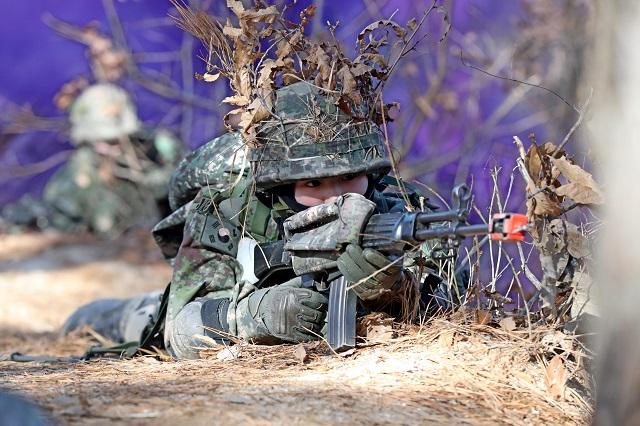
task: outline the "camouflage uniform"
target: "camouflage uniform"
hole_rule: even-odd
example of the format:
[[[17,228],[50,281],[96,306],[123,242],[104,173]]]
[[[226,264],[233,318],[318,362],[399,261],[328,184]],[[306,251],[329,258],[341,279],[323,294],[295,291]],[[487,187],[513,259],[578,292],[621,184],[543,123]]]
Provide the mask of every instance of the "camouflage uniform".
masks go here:
[[[103,236],[114,236],[135,225],[152,225],[168,211],[160,211],[167,196],[167,185],[180,153],[179,143],[167,132],[161,131],[151,134],[141,130],[134,108],[124,90],[116,86],[107,84],[97,84],[86,89],[73,104],[70,112],[71,138],[77,149],[65,165],[57,171],[44,188],[41,202],[28,197],[4,209],[3,216],[7,222],[22,225],[35,225],[41,228],[52,227],[65,231],[89,230]]]
[[[262,125],[258,135],[265,142],[257,148],[247,150],[238,134],[227,134],[206,144],[183,161],[172,179],[169,198],[176,213],[155,227],[154,233],[165,255],[173,261],[174,272],[171,284],[165,326],[165,345],[173,355],[182,358],[196,358],[206,336],[218,341],[222,338],[210,329],[221,329],[232,335],[252,340],[265,334],[264,326],[251,313],[250,296],[260,290],[243,276],[243,264],[236,258],[239,239],[247,236],[259,243],[283,239],[282,222],[295,212],[269,190],[303,179],[326,177],[365,172],[377,178],[386,174],[390,168],[380,131],[367,123],[353,126],[346,125],[332,140],[319,143],[310,131],[298,125],[285,125],[275,122]],[[305,83],[298,83],[279,90],[275,109],[283,121],[306,116],[299,109],[320,98],[314,106],[336,121],[332,126],[339,127],[349,121],[329,102],[325,102]],[[405,211],[405,203],[401,198],[374,190],[367,193],[379,213]],[[297,277],[280,285],[299,286],[301,279]],[[252,170],[247,170],[247,156]],[[221,230],[230,231],[222,236]]]
[[[154,235],[165,256],[173,265],[174,271],[170,286],[164,329],[164,343],[170,353],[179,358],[197,358],[201,347],[213,342],[224,343],[226,334],[264,343],[300,340],[304,337],[283,337],[268,329],[256,309],[271,289],[300,289],[304,284],[301,277],[276,277],[268,288],[258,288],[254,281],[247,278],[248,264],[238,258],[239,247],[247,237],[260,243],[283,239],[283,223],[295,212],[283,196],[278,195],[278,189],[297,180],[366,172],[370,177],[370,187],[366,195],[375,205],[375,211],[381,213],[405,211],[405,202],[400,196],[383,194],[373,187],[390,169],[379,128],[367,123],[350,125],[348,118],[305,83],[298,83],[279,90],[275,109],[281,120],[261,126],[258,136],[263,142],[259,147],[248,149],[238,133],[230,133],[217,138],[188,155],[179,165],[171,180],[169,199],[173,213],[154,228]],[[322,140],[310,129],[302,127],[294,120],[308,117],[308,112],[300,112],[311,102],[323,120],[334,120],[330,126],[339,129],[330,140]],[[373,300],[367,304],[372,308],[384,300]],[[414,279],[402,281],[408,285],[415,285]],[[412,196],[412,203],[418,205],[418,198]],[[400,284],[394,291],[406,290]],[[414,277],[406,268],[406,277]],[[286,298],[276,300],[286,303]]]

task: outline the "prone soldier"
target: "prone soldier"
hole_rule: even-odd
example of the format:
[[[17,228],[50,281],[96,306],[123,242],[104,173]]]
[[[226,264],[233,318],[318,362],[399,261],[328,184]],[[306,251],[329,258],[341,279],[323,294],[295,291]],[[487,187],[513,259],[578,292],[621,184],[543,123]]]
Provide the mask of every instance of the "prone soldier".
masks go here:
[[[204,340],[226,343],[228,335],[259,343],[298,342],[319,339],[326,331],[328,288],[293,270],[278,268],[267,261],[267,278],[259,280],[255,277],[256,247],[284,239],[289,234],[298,232],[303,238],[298,240],[314,255],[299,258],[298,268],[343,276],[357,297],[359,313],[383,309],[399,314],[399,307],[418,306],[420,301],[446,307],[464,293],[465,279],[458,279],[459,288],[449,293],[447,284],[434,270],[421,282],[410,258],[424,254],[423,250],[414,251],[414,256],[394,257],[358,244],[363,220],[374,213],[401,213],[411,209],[431,206],[415,193],[402,194],[381,192],[392,180],[387,175],[391,168],[380,128],[373,122],[354,122],[312,84],[299,82],[277,90],[274,110],[278,120],[262,122],[257,131],[259,145],[246,149],[239,133],[227,133],[185,157],[172,177],[169,198],[173,213],[154,228],[154,235],[164,254],[173,263],[174,273],[166,295],[166,313],[160,311],[160,293],[122,301],[98,301],[81,308],[70,318],[64,328],[65,333],[85,323],[117,341],[140,338],[146,318],[163,321],[163,342],[169,352],[177,358],[197,358]],[[348,223],[350,218],[359,218],[360,222],[342,230],[348,234],[343,251],[332,250],[317,239],[318,233],[304,234],[327,223],[327,216],[319,212],[332,206],[338,209],[341,221]],[[322,132],[313,131],[307,123],[318,120],[326,125]],[[340,209],[347,197],[359,200],[355,208]]]
[[[125,90],[113,84],[102,83],[91,86],[84,90],[72,104],[70,112],[71,141],[77,147],[67,163],[57,171],[45,186],[41,201],[28,196],[2,210],[2,218],[9,224],[42,228],[50,227],[68,232],[87,230],[102,236],[115,236],[135,225],[152,224],[168,212],[167,203],[167,185],[171,174],[181,155],[181,145],[169,132],[161,130],[150,132],[143,129],[136,114],[136,109]]]

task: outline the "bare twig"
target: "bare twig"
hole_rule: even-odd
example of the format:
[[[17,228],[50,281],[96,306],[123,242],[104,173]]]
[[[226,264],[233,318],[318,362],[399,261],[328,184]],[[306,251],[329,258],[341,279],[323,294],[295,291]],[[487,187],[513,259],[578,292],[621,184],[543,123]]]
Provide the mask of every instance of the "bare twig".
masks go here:
[[[583,121],[584,117],[588,111],[589,105],[592,98],[594,91],[592,87],[587,99],[582,107],[579,112],[579,117],[569,131],[565,136],[562,141],[555,150],[552,155],[554,158],[558,152],[563,149],[568,142],[571,137]]]
[[[580,110],[574,105],[569,102],[562,96],[553,90],[538,84],[527,82],[517,79],[502,76],[492,73],[465,61],[462,49],[460,51],[460,61],[464,66],[478,71],[489,76],[503,80],[509,81],[525,85],[530,86],[544,90],[555,96],[572,109],[576,112],[580,114]]]

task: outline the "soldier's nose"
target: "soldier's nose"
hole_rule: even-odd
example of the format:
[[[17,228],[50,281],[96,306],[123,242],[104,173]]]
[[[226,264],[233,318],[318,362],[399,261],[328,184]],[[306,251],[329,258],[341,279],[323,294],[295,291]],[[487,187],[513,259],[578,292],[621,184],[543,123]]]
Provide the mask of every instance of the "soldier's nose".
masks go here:
[[[334,195],[330,197],[325,199],[324,204],[327,204],[335,202],[338,197],[337,195]]]

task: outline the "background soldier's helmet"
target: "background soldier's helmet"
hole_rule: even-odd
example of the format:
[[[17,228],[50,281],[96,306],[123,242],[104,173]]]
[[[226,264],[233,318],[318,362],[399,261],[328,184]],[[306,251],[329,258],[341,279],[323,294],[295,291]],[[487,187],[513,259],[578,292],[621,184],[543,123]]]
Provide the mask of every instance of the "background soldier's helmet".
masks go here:
[[[135,107],[132,103],[126,91],[118,86],[110,84],[95,84],[83,91],[74,102],[70,110],[71,133],[71,139],[74,143],[93,142],[116,139],[132,134],[139,130],[140,126]]]
[[[259,123],[257,130],[257,146],[250,149],[249,154],[255,180],[258,188],[267,189],[305,179],[319,178],[364,172],[368,174],[381,175],[388,173],[391,167],[384,144],[384,139],[379,128],[375,123],[365,120],[357,121],[336,107],[333,97],[321,94],[319,89],[307,82],[299,82],[280,89],[276,92],[275,116]]]

